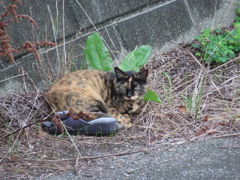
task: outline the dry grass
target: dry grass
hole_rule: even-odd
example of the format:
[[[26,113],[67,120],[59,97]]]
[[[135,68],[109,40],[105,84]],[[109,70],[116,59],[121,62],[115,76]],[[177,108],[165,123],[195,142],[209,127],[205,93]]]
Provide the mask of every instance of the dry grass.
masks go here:
[[[174,50],[165,54],[156,54],[147,65],[152,71],[149,79],[154,79],[150,83],[151,89],[160,94],[163,102],[163,104],[148,106],[147,114],[145,119],[149,119],[148,124],[154,124],[150,129],[153,138],[152,141],[156,143],[168,143],[175,140],[176,137],[181,142],[186,142],[204,138],[209,135],[216,136],[238,132],[239,128],[236,122],[239,118],[240,109],[239,108],[239,87],[240,78],[239,69],[239,60],[236,59],[225,66],[208,68],[203,65],[193,56],[192,49],[188,45],[184,46],[180,46]],[[168,79],[164,73],[167,73],[171,78],[171,85]],[[191,100],[186,102],[182,95]]]
[[[141,147],[164,147],[170,145],[174,145],[203,139],[207,137],[213,137],[239,133],[240,124],[239,95],[240,74],[239,71],[239,59],[236,59],[224,65],[209,69],[202,64],[193,56],[194,52],[188,45],[180,45],[179,47],[170,52],[162,54],[155,54],[146,65],[150,72],[148,80],[150,89],[159,94],[163,104],[157,104],[149,101],[139,114],[132,116],[134,127],[118,132],[112,137],[91,137],[82,135],[69,137],[68,135],[52,136],[42,130],[39,122],[47,117],[49,108],[44,97],[46,93],[11,94],[11,96],[0,99],[0,142],[1,146],[0,165],[0,178],[29,178],[43,173],[46,175],[64,170],[71,170],[75,171],[78,167],[78,161],[86,159],[90,159],[90,157],[99,158],[112,154],[117,155],[121,155],[118,148],[138,153],[139,149],[134,149],[134,145],[139,145]],[[88,164],[86,161],[81,161],[81,170],[87,169]],[[191,103],[184,101],[183,95],[192,100]]]

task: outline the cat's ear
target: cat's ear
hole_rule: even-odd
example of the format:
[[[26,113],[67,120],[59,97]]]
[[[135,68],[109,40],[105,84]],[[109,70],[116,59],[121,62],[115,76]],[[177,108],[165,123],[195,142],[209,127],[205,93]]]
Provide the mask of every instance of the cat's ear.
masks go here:
[[[114,68],[114,69],[116,76],[117,79],[123,79],[128,78],[128,75],[123,71],[117,67]]]
[[[142,68],[140,70],[136,75],[137,77],[142,79],[146,80],[148,75],[148,69]]]

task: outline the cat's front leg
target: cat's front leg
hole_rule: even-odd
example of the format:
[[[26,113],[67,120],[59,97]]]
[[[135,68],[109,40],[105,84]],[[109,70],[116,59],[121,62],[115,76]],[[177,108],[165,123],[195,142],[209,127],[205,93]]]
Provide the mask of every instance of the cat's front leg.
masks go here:
[[[109,109],[108,107],[108,115],[111,117],[115,118],[118,123],[126,128],[128,128],[132,126],[132,123],[130,122],[131,120],[128,114],[122,114],[117,111],[114,107],[110,107]]]

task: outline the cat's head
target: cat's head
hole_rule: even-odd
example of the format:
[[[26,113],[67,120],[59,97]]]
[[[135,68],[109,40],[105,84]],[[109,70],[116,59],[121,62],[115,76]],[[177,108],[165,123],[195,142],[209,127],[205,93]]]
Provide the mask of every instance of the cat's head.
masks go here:
[[[120,69],[117,67],[114,68],[116,77],[115,84],[115,88],[116,92],[126,100],[134,100],[138,99],[143,98],[143,97],[145,93],[145,87],[147,83],[148,70],[143,68],[138,72],[131,71],[127,71],[125,72]]]

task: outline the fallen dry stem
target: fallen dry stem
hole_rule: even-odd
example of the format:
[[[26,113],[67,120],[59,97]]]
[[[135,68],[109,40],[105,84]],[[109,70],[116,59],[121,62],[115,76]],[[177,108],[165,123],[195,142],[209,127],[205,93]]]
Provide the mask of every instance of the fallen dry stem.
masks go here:
[[[97,156],[87,157],[78,157],[78,160],[87,160],[96,159],[108,157],[118,156],[122,156],[132,154],[143,152],[145,151],[143,150],[136,150],[138,151],[127,152],[121,153],[109,154]],[[58,162],[71,161],[76,160],[76,156],[75,158],[62,159],[56,160],[37,160],[35,161],[42,162]],[[28,161],[34,161],[31,159],[24,159]]]
[[[46,119],[31,123],[28,124],[23,127],[16,130],[12,132],[7,133],[4,135],[0,136],[0,141],[5,141],[4,137],[5,138],[6,138],[10,136],[11,135],[13,135],[19,132],[24,130],[24,129],[36,124],[37,124],[51,120],[49,119],[51,118],[46,118]]]

